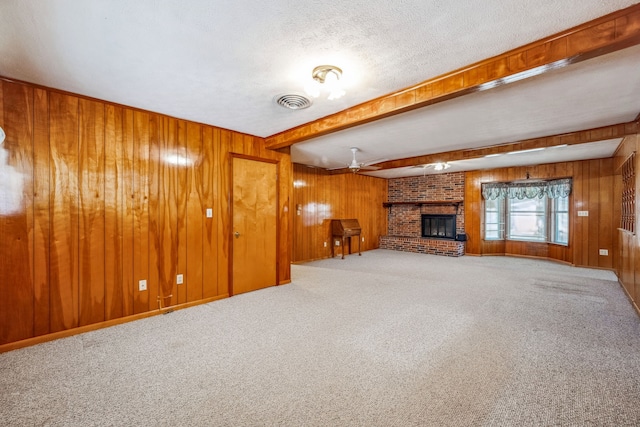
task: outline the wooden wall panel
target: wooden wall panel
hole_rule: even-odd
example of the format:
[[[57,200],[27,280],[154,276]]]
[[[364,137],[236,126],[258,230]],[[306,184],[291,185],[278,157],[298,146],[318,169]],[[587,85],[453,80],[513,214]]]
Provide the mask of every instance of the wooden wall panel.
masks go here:
[[[105,158],[104,135],[105,130],[104,109],[104,104],[80,98],[79,103],[80,126],[79,131],[78,188],[79,206],[79,269],[80,273],[79,282],[79,325],[82,326],[99,322],[105,320]],[[110,178],[109,186],[118,185]]]
[[[177,297],[174,287],[176,273],[177,249],[176,241],[172,237],[176,230],[175,177],[172,166],[163,160],[163,156],[174,159],[175,133],[175,120],[165,117],[151,116],[150,123],[150,172],[149,223],[149,291],[150,300],[156,300],[160,307],[167,307],[175,304]]]
[[[134,112],[132,125],[133,143],[133,160],[131,164],[132,184],[132,193],[131,191],[133,229],[132,233],[133,267],[133,306],[134,314],[146,312],[156,307],[157,283],[149,281],[150,264],[149,221],[149,203],[151,180],[150,118],[148,113]],[[140,280],[147,280],[147,291],[139,291],[139,284]]]
[[[105,307],[104,316],[105,320],[117,319],[123,316],[123,310],[124,300],[122,283],[123,279],[123,202],[124,194],[123,190],[124,184],[122,163],[124,159],[123,148],[123,127],[122,108],[111,105],[105,105],[104,146],[105,156],[104,191],[104,266],[105,272],[104,277]]]
[[[214,130],[210,127],[204,127],[202,130],[202,144],[201,165],[198,169],[198,179],[196,184],[199,188],[198,193],[202,198],[202,203],[205,208],[213,209],[214,214],[213,218],[205,218],[202,231],[203,246],[202,259],[203,270],[202,272],[203,280],[203,285],[202,290],[204,298],[210,298],[219,295],[218,289],[217,248],[218,237],[217,222],[219,218],[214,208],[217,204],[216,199],[217,190],[214,187],[216,167],[216,159],[215,154],[219,149],[214,138]]]
[[[474,255],[505,254],[550,258],[581,266],[604,268],[613,268],[616,254],[611,236],[615,227],[616,221],[613,216],[611,195],[613,191],[612,167],[613,159],[599,159],[577,162],[566,162],[544,165],[467,172],[465,176],[465,221],[468,237],[466,253]],[[481,184],[485,182],[505,182],[524,178],[528,172],[531,178],[546,179],[568,177],[573,178],[570,212],[570,241],[569,246],[506,241],[483,241],[482,236],[483,223],[477,219],[482,217],[483,205],[481,194]],[[577,217],[577,211],[589,211],[589,217]],[[599,256],[599,249],[608,249],[609,256]]]
[[[0,344],[26,338],[34,334],[34,295],[32,254],[33,250],[33,180],[33,89],[26,87],[8,84],[3,84],[1,88],[4,101],[0,106],[0,119],[7,137],[0,147],[0,168],[2,179],[0,186],[0,235],[2,239],[0,249],[0,324],[12,325],[11,328],[0,328]]]
[[[50,237],[50,289],[51,333],[77,327],[79,319],[79,260],[78,175],[78,137],[79,117],[78,110],[79,98],[52,92],[49,97],[50,139],[50,222],[51,226]]]
[[[359,221],[365,241],[361,243],[363,250],[379,248],[379,236],[387,233],[387,209],[381,206],[387,199],[387,180],[356,174],[343,174],[331,175],[322,170],[296,164],[293,169],[293,201],[292,205],[293,223],[292,237],[293,257],[294,263],[330,257],[332,241],[330,233],[330,220],[337,218],[355,218]],[[352,251],[357,250],[358,244],[356,238],[352,238]]]
[[[176,284],[175,289],[177,296],[177,303],[180,304],[187,302],[187,286],[188,282],[187,267],[187,197],[189,194],[187,186],[188,166],[191,160],[190,156],[187,152],[187,122],[183,120],[177,120],[177,134],[175,151],[180,159],[181,164],[173,169],[175,173],[175,180],[174,193],[176,212],[175,224],[176,228],[175,234],[176,248],[176,274],[183,274],[183,284],[177,285],[176,278],[173,279]],[[194,247],[194,251],[202,252],[202,247]],[[200,220],[201,212],[195,216]]]
[[[600,224],[600,205],[599,194],[600,190],[599,181],[601,171],[600,170],[599,160],[591,160],[583,164],[588,165],[589,171],[588,175],[589,189],[586,196],[590,202],[588,222],[588,235],[587,239],[582,239],[587,241],[587,263],[582,265],[599,266],[599,258],[600,238],[599,234]],[[609,190],[612,191],[612,186]]]
[[[33,179],[34,191],[34,233],[33,256],[34,284],[34,337],[50,333],[49,289],[50,285],[50,224],[49,220],[50,206],[49,132],[48,92],[41,89],[34,89],[34,169]]]
[[[216,193],[214,217],[217,218],[218,237],[217,248],[217,267],[218,295],[230,294],[229,285],[229,267],[231,223],[230,218],[230,160],[229,153],[231,146],[231,131],[215,129],[214,132],[214,141],[218,141],[219,150],[215,151],[215,164],[218,166],[215,174],[216,178]]]
[[[574,225],[574,234],[570,237],[571,243],[575,248],[573,263],[577,265],[585,265],[586,259],[582,258],[588,253],[585,249],[588,245],[588,240],[575,238],[578,236],[587,236],[587,232],[586,225],[589,218],[577,216],[578,211],[582,211],[587,209],[585,202],[585,195],[588,190],[588,180],[585,179],[584,166],[584,162],[580,162],[574,166],[572,197],[573,198],[572,207],[574,212],[571,218]]]
[[[134,136],[134,112],[129,109],[122,109],[122,148],[116,152],[123,157],[120,161],[121,168],[120,181],[122,187],[121,192],[120,215],[122,247],[122,274],[121,278],[122,316],[129,316],[134,314],[134,292],[137,288],[134,284],[134,213],[135,209],[134,174],[135,145]]]
[[[618,226],[616,219],[614,205],[614,199],[613,158],[599,160],[599,165],[600,173],[598,178],[599,190],[598,198],[599,202],[599,220],[596,224],[599,244],[599,248],[604,248],[609,250],[610,256],[598,256],[598,268],[614,269],[615,254],[614,235],[618,234],[615,231]]]
[[[0,297],[0,352],[19,341],[80,328],[84,330],[131,316],[137,317],[158,309],[158,296],[163,306],[186,305],[228,296],[229,282],[228,270],[230,226],[229,209],[230,182],[229,167],[230,152],[277,160],[279,181],[278,246],[278,274],[280,283],[290,282],[292,165],[288,153],[266,150],[262,138],[247,135],[20,83],[10,82],[0,78],[0,124],[7,133],[2,167],[3,181],[0,185]],[[20,209],[8,211],[7,200],[16,200]],[[16,182],[7,179],[9,170],[16,172]],[[183,274],[184,284],[176,285],[177,273]],[[213,208],[213,218],[205,218],[206,208]],[[146,280],[147,290],[139,290],[140,280]]]
[[[186,129],[187,143],[185,153],[190,162],[185,169],[186,179],[183,192],[186,196],[186,209],[183,217],[187,220],[186,226],[187,236],[184,248],[189,250],[185,273],[186,301],[196,301],[203,298],[203,277],[204,227],[205,216],[207,205],[202,185],[197,185],[201,181],[201,174],[204,170],[203,165],[202,129],[200,125],[188,123]]]

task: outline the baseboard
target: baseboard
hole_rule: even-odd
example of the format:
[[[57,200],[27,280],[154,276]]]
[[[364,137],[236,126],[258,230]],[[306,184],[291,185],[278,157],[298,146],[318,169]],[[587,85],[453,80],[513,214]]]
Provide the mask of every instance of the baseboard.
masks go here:
[[[629,301],[639,317],[640,317],[640,309],[629,293],[628,291],[618,276],[618,282],[621,287],[623,290]]]
[[[228,294],[218,296],[159,309],[120,318],[110,320],[66,330],[48,334],[0,345],[0,353],[6,352],[58,339],[72,336],[129,322],[167,313],[178,310],[204,304],[221,299],[228,298]]]

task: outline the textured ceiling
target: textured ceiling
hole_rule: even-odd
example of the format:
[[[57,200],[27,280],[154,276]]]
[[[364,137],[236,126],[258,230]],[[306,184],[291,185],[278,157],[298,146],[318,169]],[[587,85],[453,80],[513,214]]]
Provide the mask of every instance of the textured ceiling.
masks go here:
[[[359,147],[358,161],[369,164],[384,160],[463,149],[484,147],[632,121],[640,111],[640,46],[631,48],[508,85],[462,97],[303,142],[292,146],[292,155],[297,162],[324,168],[343,168],[351,159],[350,147]],[[612,149],[608,152],[592,150],[593,157],[585,157],[589,152],[573,147],[563,151],[568,154],[575,149],[575,159],[609,157],[616,149],[610,144],[604,144]],[[530,161],[540,163],[558,161],[556,152],[548,151],[530,157]],[[471,162],[481,168],[497,167],[502,163],[493,158],[479,162]],[[373,173],[379,177],[389,174]]]
[[[204,0],[89,0],[1,0],[0,5],[0,75],[199,122],[266,137],[525,44],[636,3],[638,0],[490,0],[482,1],[459,0],[376,0],[340,2],[308,0],[239,1],[227,2]],[[309,109],[288,111],[274,104],[273,97],[284,93],[303,92],[314,66],[326,63],[338,65],[344,70],[343,81],[348,94],[336,102],[318,98]],[[386,144],[395,144],[399,151],[383,157],[406,157],[405,151],[421,151],[422,146],[402,148],[402,132],[395,128]],[[492,129],[488,127],[483,140],[467,141],[464,135],[456,139],[455,146],[488,142]],[[494,122],[501,139],[510,137],[506,120]],[[465,120],[470,113],[462,101],[451,102]],[[537,134],[546,132],[546,123],[529,123]],[[324,153],[324,157],[340,162],[335,154]],[[533,96],[530,103],[548,102]],[[552,127],[564,128],[570,125],[557,122]],[[516,128],[513,135],[528,133]],[[487,115],[499,116],[501,109]],[[365,140],[357,146],[367,149]]]

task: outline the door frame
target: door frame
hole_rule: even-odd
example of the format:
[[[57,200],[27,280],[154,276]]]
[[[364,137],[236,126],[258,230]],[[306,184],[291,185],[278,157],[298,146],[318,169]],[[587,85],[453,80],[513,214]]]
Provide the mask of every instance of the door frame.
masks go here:
[[[279,170],[281,161],[277,160],[230,152],[229,161],[229,217],[228,238],[229,249],[228,266],[228,292],[230,297],[234,295],[233,290],[233,264],[234,252],[233,237],[234,219],[233,215],[234,203],[233,193],[234,185],[234,158],[269,163],[276,165],[276,178],[275,182],[276,190],[275,210],[276,224],[276,254],[275,265],[276,269],[275,286],[280,284],[279,260],[280,242],[280,223],[279,208],[280,190],[279,185],[280,175]]]

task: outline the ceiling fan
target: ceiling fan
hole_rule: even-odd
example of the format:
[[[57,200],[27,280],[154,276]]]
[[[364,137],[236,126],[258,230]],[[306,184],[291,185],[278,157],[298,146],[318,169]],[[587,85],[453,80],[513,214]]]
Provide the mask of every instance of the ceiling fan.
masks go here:
[[[357,173],[361,170],[376,170],[380,169],[379,167],[371,166],[370,165],[384,160],[378,160],[367,163],[359,163],[356,158],[356,153],[361,150],[356,147],[351,147],[350,149],[353,155],[351,163],[348,166],[349,171],[353,173]]]

